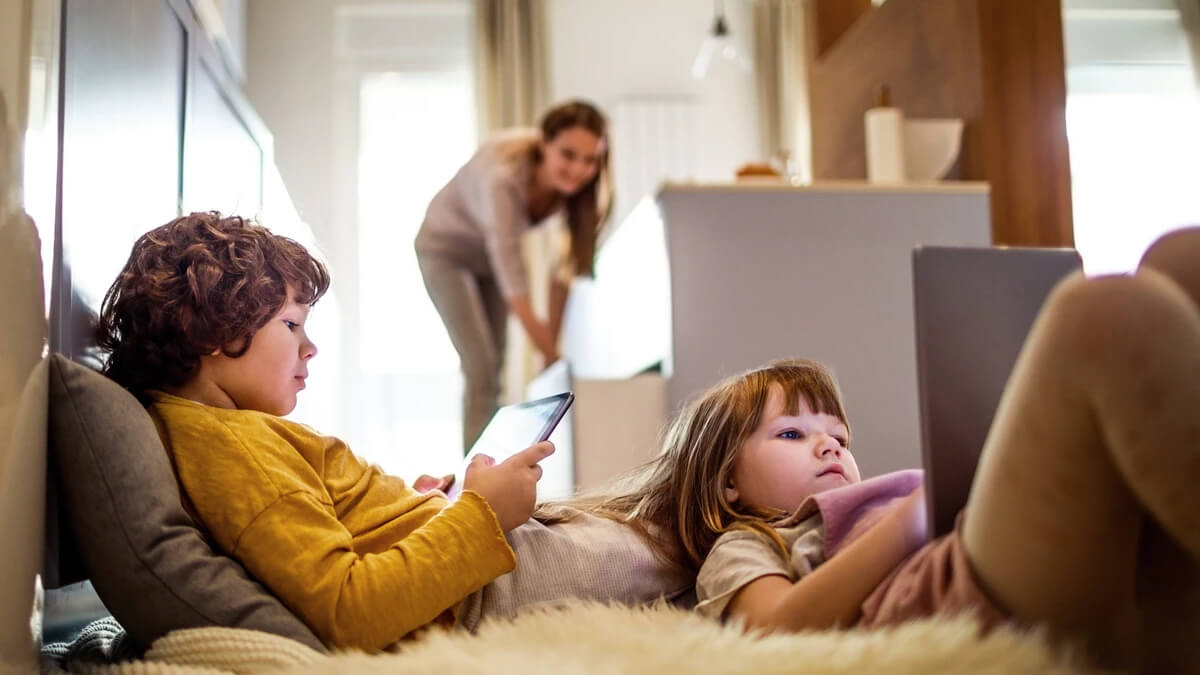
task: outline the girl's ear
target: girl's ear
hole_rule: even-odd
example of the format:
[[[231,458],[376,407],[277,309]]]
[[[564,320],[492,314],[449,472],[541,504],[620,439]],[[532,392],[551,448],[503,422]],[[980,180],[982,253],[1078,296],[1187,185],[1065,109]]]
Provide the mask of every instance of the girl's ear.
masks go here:
[[[740,499],[740,494],[733,482],[732,478],[727,480],[727,482],[724,491],[726,501],[730,504],[736,503]]]

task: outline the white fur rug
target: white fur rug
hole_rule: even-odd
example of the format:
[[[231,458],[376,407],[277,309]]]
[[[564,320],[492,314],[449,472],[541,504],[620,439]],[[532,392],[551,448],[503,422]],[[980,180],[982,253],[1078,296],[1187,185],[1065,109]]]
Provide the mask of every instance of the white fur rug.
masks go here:
[[[737,626],[723,626],[694,614],[664,607],[643,610],[580,604],[565,610],[530,612],[510,622],[486,623],[475,636],[453,633],[432,633],[397,654],[377,655],[343,654],[284,671],[290,675],[321,675],[349,673],[435,673],[443,674],[546,673],[731,673],[831,675],[969,673],[981,675],[1024,673],[1066,674],[1098,672],[1081,667],[1066,654],[1052,652],[1037,635],[1001,629],[981,639],[973,622],[965,618],[914,622],[890,631],[849,631],[770,636],[748,635]]]
[[[871,672],[904,675],[958,674],[997,675],[1044,673],[1050,675],[1100,673],[1080,665],[1069,654],[1049,649],[1038,634],[1001,628],[980,639],[975,624],[967,618],[945,618],[913,622],[889,631],[834,631],[793,635],[749,635],[733,624],[724,626],[694,614],[664,606],[642,610],[581,603],[561,609],[528,612],[511,621],[486,622],[477,634],[432,631],[395,653],[371,655],[347,652],[326,657],[297,642],[273,635],[237,629],[211,628],[176,631],[155,642],[143,661],[110,666],[72,668],[72,671],[111,675],[212,675],[224,673],[279,673],[299,675],[436,673],[440,675],[518,673],[592,674],[657,673],[863,675]],[[43,673],[62,673],[57,668],[43,668]]]

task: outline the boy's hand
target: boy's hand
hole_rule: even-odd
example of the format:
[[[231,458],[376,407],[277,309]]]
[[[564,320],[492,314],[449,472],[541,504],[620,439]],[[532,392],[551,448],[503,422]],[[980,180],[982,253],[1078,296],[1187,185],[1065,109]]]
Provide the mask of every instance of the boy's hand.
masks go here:
[[[453,483],[455,478],[454,474],[448,474],[439,478],[426,474],[422,474],[412,484],[413,489],[420,493],[425,493],[434,490],[438,490],[444,493]]]
[[[503,531],[508,532],[530,518],[534,510],[536,495],[536,484],[543,472],[538,463],[555,451],[552,442],[544,441],[521,451],[498,465],[488,455],[477,455],[467,467],[463,486],[464,490],[473,490],[485,499],[496,515]]]

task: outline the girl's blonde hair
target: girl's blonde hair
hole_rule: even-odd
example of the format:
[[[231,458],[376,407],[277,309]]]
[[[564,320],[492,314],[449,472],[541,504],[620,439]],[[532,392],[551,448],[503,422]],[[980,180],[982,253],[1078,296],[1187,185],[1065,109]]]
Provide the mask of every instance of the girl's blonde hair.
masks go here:
[[[630,524],[648,540],[659,559],[677,569],[696,571],[720,534],[736,528],[752,529],[783,546],[771,523],[785,517],[786,513],[730,503],[724,495],[742,445],[760,424],[771,387],[778,384],[784,395],[784,410],[796,415],[802,399],[813,412],[833,415],[849,427],[839,389],[831,373],[817,362],[799,359],[781,360],[727,379],[688,403],[663,434],[661,454],[603,493],[578,497],[567,505]]]

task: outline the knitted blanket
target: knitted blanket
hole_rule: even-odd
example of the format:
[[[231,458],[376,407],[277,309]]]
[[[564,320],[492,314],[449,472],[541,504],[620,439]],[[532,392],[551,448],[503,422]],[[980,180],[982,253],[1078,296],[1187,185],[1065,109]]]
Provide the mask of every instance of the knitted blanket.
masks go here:
[[[71,642],[48,643],[42,646],[41,652],[43,657],[56,661],[69,668],[75,662],[90,662],[107,663],[135,659],[138,655],[138,650],[129,641],[123,627],[112,617],[105,617],[90,623],[79,631],[79,635]]]

